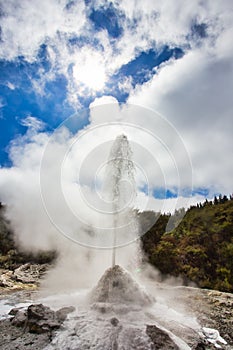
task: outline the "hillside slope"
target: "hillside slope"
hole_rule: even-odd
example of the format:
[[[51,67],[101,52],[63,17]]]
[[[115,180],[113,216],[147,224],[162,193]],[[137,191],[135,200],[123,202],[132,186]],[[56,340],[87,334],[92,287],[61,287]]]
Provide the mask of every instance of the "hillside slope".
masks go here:
[[[225,196],[215,200],[214,203],[208,202],[189,209],[178,227],[167,233],[165,231],[170,215],[164,215],[160,216],[157,222],[142,238],[142,246],[149,262],[160,270],[163,275],[183,276],[184,281],[191,281],[196,283],[199,287],[215,289],[229,292],[233,292],[233,200],[227,200]]]

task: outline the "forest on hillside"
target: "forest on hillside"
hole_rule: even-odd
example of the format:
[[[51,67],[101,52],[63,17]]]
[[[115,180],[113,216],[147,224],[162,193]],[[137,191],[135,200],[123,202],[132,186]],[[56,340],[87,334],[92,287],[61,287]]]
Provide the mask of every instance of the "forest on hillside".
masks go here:
[[[182,277],[185,283],[193,282],[198,286],[202,288],[209,288],[229,292],[233,292],[233,197],[221,196],[215,197],[213,201],[206,201],[189,208],[184,217],[178,226],[170,231],[166,233],[166,227],[171,214],[160,215],[157,221],[142,238],[142,246],[146,256],[147,261],[158,269],[165,276],[169,275]],[[178,210],[174,215],[174,219],[179,216]],[[147,212],[143,214],[145,217],[152,214]]]

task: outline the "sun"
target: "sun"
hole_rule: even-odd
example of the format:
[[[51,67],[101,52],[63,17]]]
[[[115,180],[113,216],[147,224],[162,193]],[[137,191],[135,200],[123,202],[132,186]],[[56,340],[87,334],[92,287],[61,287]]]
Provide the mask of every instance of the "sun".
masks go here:
[[[90,89],[96,91],[102,90],[103,89],[106,82],[107,78],[105,67],[103,63],[102,64],[100,55],[93,54],[93,55],[89,54],[89,55],[85,57],[74,65],[73,70],[73,75],[75,80],[78,85],[84,85]]]

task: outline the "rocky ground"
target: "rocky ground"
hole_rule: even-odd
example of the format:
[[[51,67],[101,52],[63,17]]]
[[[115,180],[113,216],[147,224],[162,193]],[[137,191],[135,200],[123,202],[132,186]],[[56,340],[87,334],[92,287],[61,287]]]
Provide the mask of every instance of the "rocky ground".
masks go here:
[[[50,264],[36,264],[26,263],[17,268],[12,270],[4,269],[0,269],[0,293],[12,292],[13,291],[31,289],[36,289],[39,285],[41,279],[46,272]]]
[[[186,311],[196,316],[197,319],[202,326],[212,328],[218,330],[222,338],[226,340],[227,345],[221,344],[222,349],[233,350],[233,293],[227,293],[211,290],[188,287],[178,287],[172,288],[168,286],[164,287],[162,284],[160,287],[160,293],[165,293],[167,303],[172,307],[175,305],[185,306]],[[217,349],[209,344],[204,347],[199,349]]]
[[[194,312],[202,325],[206,327],[214,328],[218,330],[222,337],[227,341],[228,345],[227,347],[221,346],[225,349],[233,349],[233,294],[229,293],[225,293],[217,291],[213,291],[198,289],[192,289],[189,291],[187,287],[187,294],[189,294],[187,299],[190,305],[190,307]]]
[[[9,313],[11,317],[8,319],[0,321],[1,334],[0,349],[9,350],[17,349],[21,350],[26,349],[44,349],[47,344],[51,341],[55,330],[59,329],[69,313],[75,310],[73,307],[65,307],[55,312],[48,307],[41,304],[37,304],[33,305],[30,305],[25,311],[18,308],[13,308]]]
[[[13,308],[10,313],[9,318],[0,320],[0,349],[7,350],[20,349],[18,350],[31,349],[44,349],[48,344],[52,344],[53,337],[58,329],[62,329],[64,321],[69,313],[73,311],[74,307],[64,308],[58,311],[54,311],[47,307],[41,304],[35,304],[23,309]],[[184,305],[188,313],[195,315],[202,326],[212,328],[218,330],[221,336],[228,344],[217,342],[222,349],[227,350],[233,350],[233,294],[188,287],[172,287],[157,283],[156,288],[159,297],[166,296],[166,302],[168,307],[178,309]],[[27,293],[30,295],[32,291],[37,289],[41,278],[47,269],[47,265],[26,264],[13,271],[9,271],[5,270],[1,271],[0,283],[1,299],[21,292],[21,302]],[[146,325],[146,333],[152,341],[152,345],[151,349],[177,349],[177,346],[159,329],[153,324]],[[193,345],[192,350],[209,350],[216,349],[215,345],[204,341],[198,341]],[[120,330],[120,324],[118,318],[111,318],[111,325],[118,333],[118,327]],[[97,296],[101,295],[102,290],[97,286]],[[119,349],[113,346],[112,350]]]
[[[9,350],[18,349],[33,349],[37,350],[42,349],[50,342],[54,328],[48,327],[46,331],[41,331],[38,329],[33,332],[28,327],[28,322],[27,311],[22,311],[19,309],[12,309],[11,314],[9,318],[0,320],[0,349],[5,349]],[[15,294],[18,303],[23,302],[29,297],[30,298],[32,292],[38,289],[41,279],[47,271],[49,264],[36,264],[26,263],[14,269],[0,269],[0,300],[10,298]],[[49,315],[44,315],[45,319]],[[55,318],[53,314],[51,318]]]

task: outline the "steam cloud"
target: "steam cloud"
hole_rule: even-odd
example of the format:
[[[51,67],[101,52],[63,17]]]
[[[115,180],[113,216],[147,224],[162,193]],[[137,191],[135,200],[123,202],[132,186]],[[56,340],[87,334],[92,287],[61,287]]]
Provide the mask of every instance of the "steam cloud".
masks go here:
[[[41,130],[43,125],[31,117],[26,123],[29,127],[27,134],[13,141],[10,148],[10,155],[13,165],[9,168],[0,168],[0,198],[7,206],[6,216],[10,221],[14,231],[16,243],[24,250],[35,252],[39,250],[56,250],[60,253],[57,266],[51,271],[46,283],[57,289],[62,286],[71,287],[83,287],[93,285],[98,279],[104,270],[111,265],[111,249],[95,249],[95,247],[106,248],[111,246],[110,239],[107,233],[110,223],[107,215],[101,215],[102,208],[99,200],[98,185],[103,179],[103,173],[100,168],[108,158],[111,145],[116,136],[123,133],[127,135],[130,141],[136,166],[136,181],[138,189],[138,196],[134,206],[142,210],[151,209],[166,211],[168,201],[171,210],[189,203],[189,198],[181,196],[172,200],[156,200],[151,193],[151,189],[161,183],[165,186],[189,185],[190,179],[187,154],[174,130],[158,116],[156,120],[157,133],[155,138],[149,135],[148,131],[143,128],[140,116],[142,110],[137,107],[126,107],[122,111],[117,104],[96,107],[90,110],[90,126],[76,133],[74,124],[75,118],[70,120],[51,135]],[[138,242],[117,249],[117,262],[126,268],[135,267],[135,257],[138,253]],[[109,124],[109,111],[117,122]],[[174,172],[182,166],[183,175]],[[144,113],[144,118],[149,118],[149,111]],[[173,146],[174,151],[173,158],[169,153]],[[141,142],[142,135],[145,140],[142,148]],[[169,161],[169,155],[175,162]],[[153,157],[157,150],[157,158]],[[102,228],[98,234],[98,227]],[[141,189],[146,187],[147,191]]]

